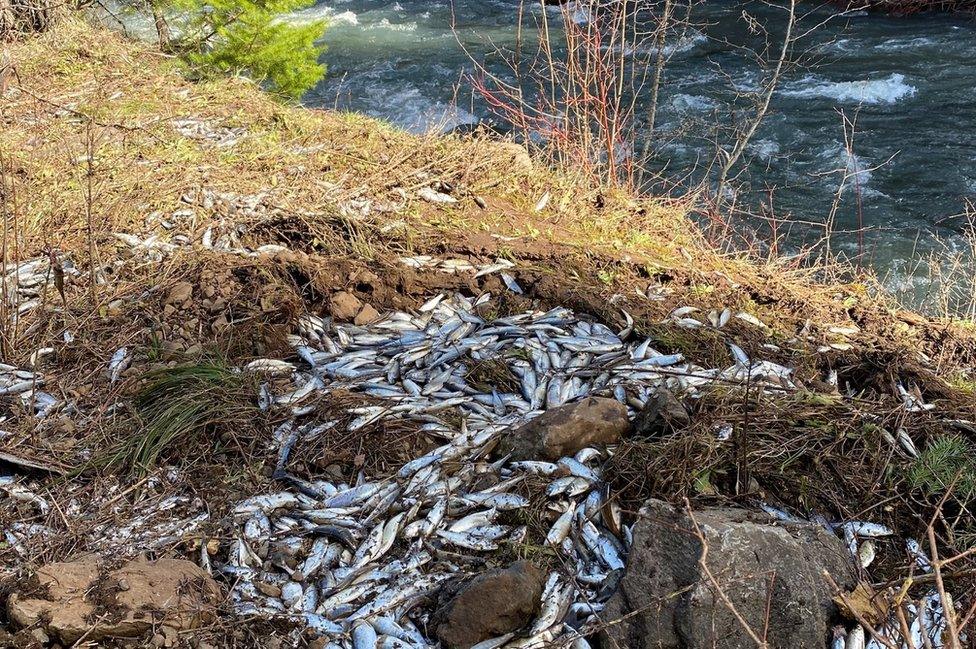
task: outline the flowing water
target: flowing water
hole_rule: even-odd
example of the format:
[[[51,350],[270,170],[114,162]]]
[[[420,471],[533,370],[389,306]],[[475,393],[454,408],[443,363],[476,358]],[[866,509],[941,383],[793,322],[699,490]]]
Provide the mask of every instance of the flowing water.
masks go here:
[[[829,217],[843,176],[847,176],[833,223],[832,249],[874,266],[892,288],[912,294],[925,284],[924,273],[912,276],[918,261],[931,252],[965,250],[966,219],[962,217],[968,196],[976,194],[976,147],[972,135],[976,120],[976,26],[967,18],[938,16],[903,19],[861,14],[830,18],[831,12],[801,7],[799,34],[824,21],[823,25],[799,42],[795,51],[806,53],[803,64],[789,67],[772,101],[770,113],[747,150],[749,172],[738,196],[744,205],[773,204],[788,251],[823,235],[823,228],[793,223],[824,223]],[[332,23],[325,36],[329,76],[304,99],[307,104],[357,111],[383,118],[412,131],[447,129],[492,117],[472,91],[465,75],[473,70],[471,56],[502,73],[507,69],[494,50],[515,48],[519,0],[476,0],[432,1],[329,0],[291,17],[291,21],[327,17]],[[705,162],[714,158],[714,125],[729,124],[735,97],[760,89],[764,70],[741,47],[759,48],[765,40],[751,32],[742,12],[747,11],[769,30],[774,43],[785,26],[785,11],[760,4],[716,1],[693,8],[694,27],[670,38],[657,130],[667,136],[658,143],[655,164],[674,180],[700,177]],[[529,7],[523,24],[534,24],[542,9]],[[846,137],[842,114],[855,124]]]

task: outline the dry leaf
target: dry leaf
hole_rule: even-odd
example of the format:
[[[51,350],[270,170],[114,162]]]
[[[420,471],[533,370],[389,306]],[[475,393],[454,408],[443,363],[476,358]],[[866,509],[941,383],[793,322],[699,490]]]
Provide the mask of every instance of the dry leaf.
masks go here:
[[[844,616],[852,620],[863,619],[876,626],[888,618],[888,601],[880,594],[876,593],[872,587],[867,582],[860,582],[854,590],[844,595],[838,595],[834,597],[834,601],[838,606]]]

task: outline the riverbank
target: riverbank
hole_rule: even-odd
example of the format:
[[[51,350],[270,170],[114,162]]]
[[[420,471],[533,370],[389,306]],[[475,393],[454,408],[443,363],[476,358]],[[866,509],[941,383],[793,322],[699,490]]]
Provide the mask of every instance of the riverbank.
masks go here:
[[[3,592],[22,592],[37,566],[94,552],[116,562],[139,553],[199,561],[202,548],[222,566],[240,535],[230,511],[244,498],[284,488],[275,478],[284,424],[296,417],[288,398],[261,410],[262,399],[286,397],[313,337],[327,360],[360,350],[324,321],[369,327],[394,311],[431,312],[431,298],[494,296],[478,317],[487,320],[562,307],[604,326],[635,354],[645,336],[662,355],[681,355],[685,374],[716,370],[703,385],[668,384],[669,389],[695,388],[680,429],[625,439],[601,468],[629,522],[648,496],[697,506],[769,502],[804,518],[818,513],[832,520],[868,519],[893,529],[865,581],[901,583],[912,560],[903,552],[905,538],[923,538],[933,513],[945,512],[936,533],[944,556],[965,550],[973,529],[964,512],[970,493],[945,496],[945,471],[970,470],[967,440],[973,435],[976,340],[971,324],[933,320],[900,309],[878,291],[875,280],[843,268],[797,269],[788,258],[760,261],[716,253],[687,216],[689,202],[632,197],[564,171],[543,168],[518,147],[481,140],[410,135],[363,116],[282,106],[245,80],[190,84],[164,54],[78,22],[70,22],[54,34],[9,48],[14,69],[0,103],[6,228],[3,363],[10,365],[0,459],[22,487],[46,500],[44,507],[9,490],[0,517],[5,532]],[[376,419],[341,434],[297,443],[288,470],[303,480],[354,484],[360,471],[370,479],[384,478],[440,442],[411,421]],[[324,420],[381,403],[390,386],[363,385],[354,375],[342,394],[310,388],[295,405]],[[257,615],[238,625],[229,601],[216,620],[192,636],[219,645],[231,634],[238,646],[265,646],[271,622]],[[963,439],[963,452],[927,478],[914,455],[948,437]],[[257,361],[288,363],[284,377],[264,379],[234,371]],[[621,383],[628,408],[643,409],[661,376],[638,389]],[[728,426],[746,445],[714,444],[715,430]],[[511,378],[486,371],[480,380],[499,393]],[[508,555],[528,556],[540,539],[506,545]],[[775,386],[768,383],[773,366],[790,370]],[[768,363],[761,379],[752,374],[757,360]],[[324,339],[335,334],[342,349],[330,350]],[[969,602],[961,580],[956,602]]]

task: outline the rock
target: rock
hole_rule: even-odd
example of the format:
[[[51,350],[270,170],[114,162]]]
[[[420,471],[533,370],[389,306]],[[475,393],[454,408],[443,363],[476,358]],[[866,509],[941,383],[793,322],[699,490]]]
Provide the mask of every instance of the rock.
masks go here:
[[[450,600],[434,613],[434,623],[437,636],[446,648],[453,649],[466,649],[478,643],[516,630],[524,626],[537,614],[544,585],[545,573],[528,561],[519,561],[505,568],[488,571],[461,585]]]
[[[591,397],[578,402],[554,408],[506,435],[500,445],[502,455],[512,454],[513,460],[525,460],[542,459],[555,460],[589,446],[599,446],[617,443],[631,428],[626,407],[614,399]]]
[[[343,290],[332,295],[329,300],[329,305],[330,311],[333,317],[338,320],[347,321],[353,320],[363,308],[363,303],[354,295]]]
[[[817,524],[774,524],[770,518],[734,508],[716,508],[697,511],[693,516],[708,546],[706,565],[743,619],[759,634],[766,628],[769,647],[827,647],[829,631],[837,613],[831,590],[821,573],[825,570],[843,587],[848,588],[857,582],[853,561],[843,543]],[[605,619],[620,621],[604,630],[603,646],[664,649],[732,648],[756,646],[728,607],[724,604],[699,564],[703,548],[688,514],[661,501],[651,500],[646,504],[634,529],[634,542],[620,587],[604,609]]]
[[[171,288],[165,303],[172,305],[180,305],[190,300],[193,294],[193,285],[187,282],[179,282]]]
[[[361,326],[373,323],[380,319],[381,315],[374,307],[369,304],[365,304],[354,319],[354,324]]]
[[[50,638],[44,630],[40,628],[35,628],[31,630],[30,634],[33,640],[42,646],[46,645],[50,642]]]
[[[48,564],[39,569],[35,576],[37,588],[31,596],[12,593],[7,604],[9,618],[19,626],[38,625],[66,644],[72,644],[84,635],[86,640],[94,642],[106,637],[137,637],[152,629],[162,628],[167,641],[181,630],[191,629],[213,620],[215,606],[221,598],[220,588],[207,573],[191,562],[173,559],[161,559],[153,562],[137,559],[116,570],[105,573],[94,556],[72,562]]]
[[[634,424],[634,435],[646,437],[654,437],[681,430],[690,424],[691,419],[687,409],[681,401],[669,390],[662,388],[657,391],[647,402],[645,406],[635,419]]]

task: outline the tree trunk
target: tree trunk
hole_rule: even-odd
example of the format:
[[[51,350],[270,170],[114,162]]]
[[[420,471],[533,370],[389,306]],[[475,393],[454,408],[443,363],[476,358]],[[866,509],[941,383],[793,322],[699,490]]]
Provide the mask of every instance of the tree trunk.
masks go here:
[[[47,31],[67,12],[67,0],[0,0],[0,41],[13,39],[25,35]]]

